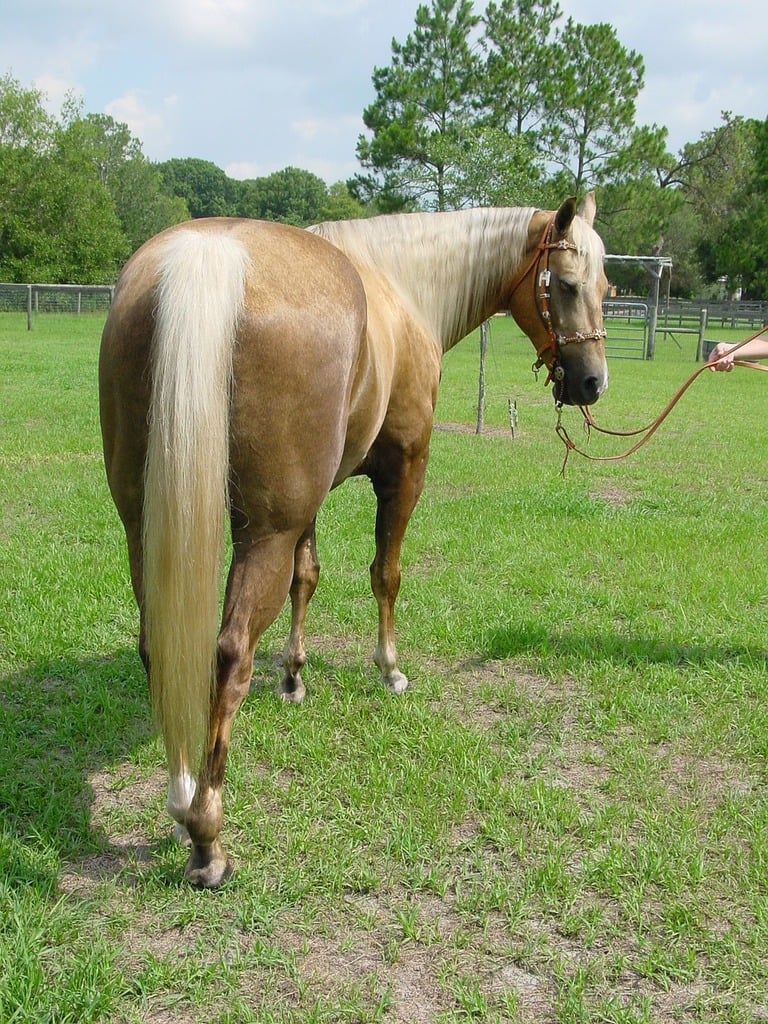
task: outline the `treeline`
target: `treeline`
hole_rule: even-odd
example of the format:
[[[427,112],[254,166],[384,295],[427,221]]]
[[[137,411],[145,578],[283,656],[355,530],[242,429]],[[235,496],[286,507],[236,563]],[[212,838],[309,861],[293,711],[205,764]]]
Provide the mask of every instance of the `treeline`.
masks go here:
[[[724,112],[722,122],[674,154],[668,151],[666,127],[636,124],[636,99],[645,82],[643,56],[622,46],[611,24],[583,25],[564,17],[556,0],[497,0],[478,14],[470,0],[431,0],[417,7],[414,30],[404,41],[393,40],[391,64],[373,69],[374,100],[362,113],[366,130],[356,145],[361,172],[349,181],[330,186],[309,171],[290,167],[259,179],[236,181],[211,162],[193,158],[150,163],[126,126],[68,100],[58,118],[45,113],[41,95],[5,75],[0,84],[0,281],[111,282],[127,256],[158,230],[191,217],[222,215],[275,219],[302,226],[322,220],[365,216],[391,210],[444,210],[470,205],[531,205],[553,209],[566,195],[597,191],[598,227],[609,253],[670,256],[673,264],[671,294],[682,297],[739,295],[757,299],[768,298],[768,123]],[[610,265],[611,280],[622,290],[645,293],[649,280],[640,266]]]
[[[68,100],[58,118],[45,111],[42,94],[7,75],[0,79],[0,282],[112,283],[127,257],[147,239],[168,226],[198,216],[240,216],[278,220],[301,226],[321,220],[365,215],[366,211],[343,182],[330,186],[309,171],[289,167],[265,177],[241,181],[230,178],[214,163],[194,158],[152,163],[143,155],[140,141],[133,137],[126,126],[105,115],[85,114],[79,103]]]
[[[156,165],[165,191],[183,201],[190,217],[223,216],[245,217],[280,221],[302,227],[327,219],[349,219],[366,215],[366,207],[353,196],[345,182],[339,182],[329,187],[321,178],[311,172],[290,166],[263,177],[241,180],[229,178],[224,171],[211,162],[194,158],[175,158]]]

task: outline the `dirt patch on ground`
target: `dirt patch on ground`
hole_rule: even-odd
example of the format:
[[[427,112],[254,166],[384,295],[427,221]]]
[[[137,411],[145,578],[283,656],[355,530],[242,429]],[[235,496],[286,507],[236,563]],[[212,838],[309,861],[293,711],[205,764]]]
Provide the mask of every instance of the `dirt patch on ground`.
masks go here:
[[[484,425],[481,432],[478,434],[476,427],[465,423],[442,422],[433,424],[433,430],[438,432],[470,434],[480,437],[504,437],[510,439],[514,439],[516,435],[512,431],[511,427],[503,427]]]
[[[60,887],[65,893],[92,894],[104,881],[139,870],[141,866],[149,864],[154,856],[154,837],[144,828],[136,827],[127,832],[116,826],[125,824],[127,808],[144,813],[147,807],[158,804],[165,792],[167,777],[165,771],[159,768],[148,778],[141,777],[132,765],[123,765],[113,772],[104,770],[95,773],[88,779],[92,792],[91,819],[93,831],[108,837],[108,848],[80,861],[66,864],[59,880]]]
[[[629,505],[633,499],[633,495],[628,490],[608,481],[606,481],[590,489],[589,493],[591,497],[596,498],[618,508],[623,508]]]

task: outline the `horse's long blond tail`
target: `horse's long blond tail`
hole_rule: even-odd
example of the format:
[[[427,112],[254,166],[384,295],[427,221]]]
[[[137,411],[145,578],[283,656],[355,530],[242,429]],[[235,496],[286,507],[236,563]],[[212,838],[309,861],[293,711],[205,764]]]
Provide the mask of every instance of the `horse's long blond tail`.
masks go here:
[[[164,242],[157,295],[143,518],[144,582],[144,613],[153,709],[164,739],[171,774],[188,769],[195,774],[207,744],[212,694],[215,681],[224,524],[228,498],[229,418],[235,333],[243,303],[248,256],[243,245],[231,235],[183,229],[170,234]]]

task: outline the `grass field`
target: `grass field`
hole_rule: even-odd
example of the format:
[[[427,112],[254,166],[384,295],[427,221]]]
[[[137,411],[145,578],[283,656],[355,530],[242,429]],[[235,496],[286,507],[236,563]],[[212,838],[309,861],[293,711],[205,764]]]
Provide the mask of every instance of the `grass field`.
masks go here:
[[[406,538],[398,622],[401,661],[413,687],[399,699],[382,691],[372,664],[376,610],[367,584],[374,508],[368,484],[353,480],[332,494],[318,519],[322,577],[308,620],[307,702],[283,706],[274,695],[287,620],[283,614],[259,647],[252,691],[236,722],[226,793],[224,840],[238,867],[232,881],[217,892],[195,892],[181,881],[186,854],[170,838],[161,747],[151,729],[122,534],[107,492],[100,455],[95,377],[100,319],[40,316],[29,333],[23,317],[2,316],[0,322],[0,1017],[2,1023],[246,1024],[524,1022],[731,1022],[768,1021],[768,593],[766,411],[768,377],[746,371],[702,375],[651,443],[625,463],[590,463],[571,456],[564,478],[551,398],[530,373],[533,351],[505,318],[493,320],[487,370],[486,433],[476,437],[477,339],[468,340],[447,356],[426,491]],[[665,341],[652,362],[618,361],[595,415],[603,426],[622,429],[649,421],[695,366],[692,349]],[[590,450],[608,454],[622,444],[595,436]],[[508,428],[508,400],[516,401],[519,420],[514,439]],[[569,433],[579,438],[578,413],[565,411]]]

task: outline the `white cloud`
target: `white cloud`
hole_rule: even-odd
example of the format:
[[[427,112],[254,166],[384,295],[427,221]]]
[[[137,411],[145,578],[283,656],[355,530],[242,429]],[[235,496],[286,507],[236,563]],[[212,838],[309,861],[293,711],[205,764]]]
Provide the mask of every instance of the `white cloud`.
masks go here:
[[[265,165],[253,162],[241,161],[227,164],[223,169],[228,177],[237,180],[247,180],[265,176],[277,168],[266,169]]]
[[[241,50],[251,45],[256,27],[263,22],[263,4],[250,2],[246,0],[168,0],[164,5],[160,5],[158,12],[171,36],[195,44],[203,44],[211,48],[217,48]]]
[[[341,17],[356,13],[369,7],[369,0],[306,0],[296,6],[309,11],[322,17]]]
[[[48,112],[55,115],[59,114],[63,104],[68,95],[75,95],[83,98],[83,90],[69,79],[52,74],[42,74],[34,80],[33,85],[44,96],[43,105]]]
[[[320,133],[323,123],[323,119],[317,118],[309,118],[298,121],[293,121],[291,125],[293,132],[303,140],[307,141],[316,138]]]
[[[119,122],[125,123],[133,135],[141,141],[144,149],[159,149],[168,148],[172,127],[171,123],[174,110],[177,104],[177,97],[173,95],[165,97],[160,107],[153,107],[146,93],[139,90],[130,90],[121,96],[109,101],[103,111]]]
[[[352,132],[363,132],[364,125],[360,116],[344,115],[331,117],[314,117],[291,121],[291,129],[293,134],[306,142],[331,138],[348,138]]]

